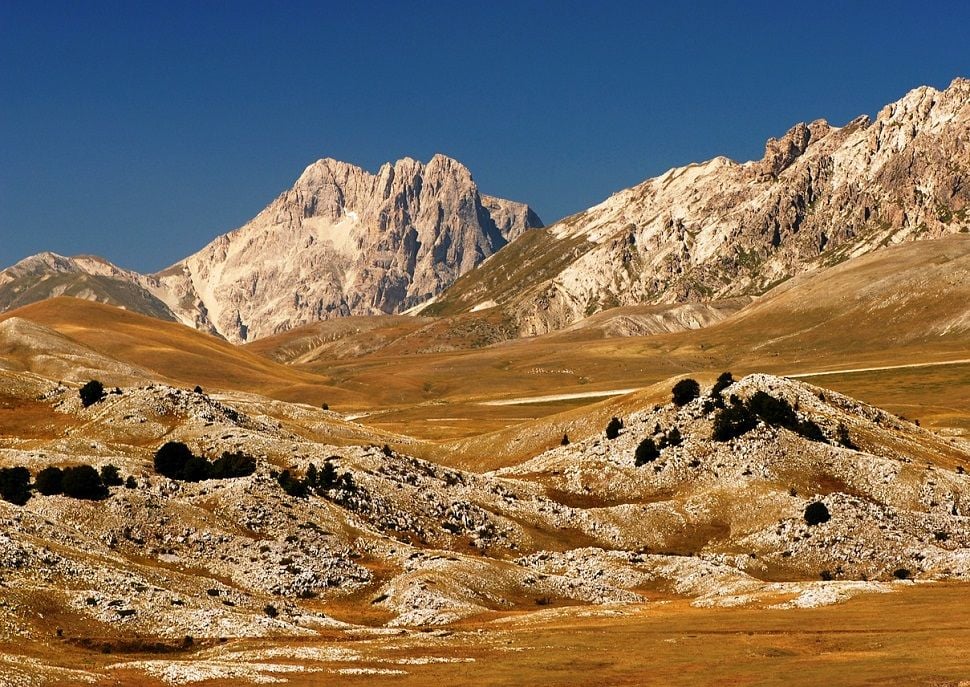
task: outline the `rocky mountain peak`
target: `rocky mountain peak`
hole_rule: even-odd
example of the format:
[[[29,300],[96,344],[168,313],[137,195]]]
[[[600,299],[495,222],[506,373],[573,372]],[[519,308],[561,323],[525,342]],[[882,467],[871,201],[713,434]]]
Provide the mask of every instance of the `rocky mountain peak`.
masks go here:
[[[431,298],[513,238],[542,224],[526,205],[482,196],[467,166],[440,153],[425,164],[410,158],[384,164],[375,175],[355,165],[324,158],[308,166],[294,184],[247,225],[219,238],[198,253],[156,275],[161,285],[157,292],[184,322],[222,335],[233,341],[245,341],[322,319],[354,314],[398,313]]]

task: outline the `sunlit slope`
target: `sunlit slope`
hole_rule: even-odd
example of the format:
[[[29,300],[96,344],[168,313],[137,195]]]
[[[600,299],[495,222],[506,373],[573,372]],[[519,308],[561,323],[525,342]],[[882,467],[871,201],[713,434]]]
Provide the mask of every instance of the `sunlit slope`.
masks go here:
[[[343,386],[371,389],[370,406],[401,408],[399,431],[406,424],[422,434],[419,418],[468,418],[450,437],[500,429],[510,424],[565,409],[526,407],[513,419],[508,407],[482,410],[479,402],[496,399],[611,390],[649,385],[679,375],[715,374],[729,368],[737,374],[755,371],[790,374],[970,359],[970,237],[959,237],[911,243],[870,254],[782,285],[734,315],[704,329],[640,337],[593,338],[584,328],[472,350],[403,356],[377,352],[354,360],[316,359],[308,368],[335,376]],[[901,413],[926,420],[937,415],[941,424],[965,425],[970,413],[970,380],[966,373],[954,374],[958,366],[942,366],[930,369],[912,368],[912,381],[902,393],[890,381],[900,371],[881,371],[826,378],[825,384]],[[937,378],[938,386],[922,386],[918,380]],[[936,407],[929,415],[918,409]],[[949,402],[940,407],[941,393]]]
[[[248,391],[288,400],[334,404],[359,399],[354,392],[335,388],[319,375],[279,364],[217,338],[175,323],[169,323],[113,307],[80,299],[61,297],[29,305],[0,316],[0,321],[17,318],[44,326],[85,347],[122,364],[150,371],[165,380],[187,386],[201,385],[205,388]]]

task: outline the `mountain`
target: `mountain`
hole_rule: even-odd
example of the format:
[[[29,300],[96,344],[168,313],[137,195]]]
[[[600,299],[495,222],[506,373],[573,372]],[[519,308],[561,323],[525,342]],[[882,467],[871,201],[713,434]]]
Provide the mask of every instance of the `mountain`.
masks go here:
[[[797,274],[815,270],[891,244],[970,231],[970,80],[957,79],[944,91],[922,86],[882,109],[874,120],[864,115],[840,128],[821,120],[795,126],[780,139],[769,139],[763,159],[740,164],[723,157],[674,169],[617,194],[590,209],[519,238],[478,269],[460,279],[421,314],[451,314],[498,306],[521,334],[537,334],[561,328],[599,311],[620,305],[701,301],[759,294]]]
[[[426,164],[407,158],[381,167],[377,175],[328,158],[309,166],[290,190],[286,191],[244,227],[216,239],[204,249],[157,275],[169,306],[186,322],[218,333],[232,341],[251,340],[307,323],[340,316],[398,313],[428,300],[522,232],[541,225],[536,215],[523,205],[481,195],[467,168],[446,156],[436,155]]]
[[[168,321],[177,321],[177,317],[161,299],[153,294],[161,288],[156,280],[118,267],[99,257],[93,256],[64,257],[50,252],[44,252],[27,258],[0,272],[0,311],[9,311],[31,303],[60,296],[70,296],[111,305]]]
[[[245,226],[219,237],[197,253],[155,275],[142,275],[117,267],[99,258],[66,258],[49,253],[33,256],[0,273],[0,308],[5,310],[58,295],[72,295],[111,304],[163,319],[176,320],[235,342],[250,340],[312,322],[341,316],[397,313],[429,300],[511,240],[542,223],[526,205],[481,194],[468,169],[451,158],[437,154],[426,164],[408,158],[383,165],[377,174],[327,158],[310,165],[292,186]]]

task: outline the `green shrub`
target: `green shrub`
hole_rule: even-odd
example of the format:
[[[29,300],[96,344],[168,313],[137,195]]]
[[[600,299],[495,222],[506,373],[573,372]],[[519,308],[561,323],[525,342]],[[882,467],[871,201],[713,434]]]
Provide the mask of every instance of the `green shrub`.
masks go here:
[[[167,442],[158,449],[154,458],[154,468],[157,473],[172,479],[181,479],[186,465],[194,456],[188,447],[183,442]]]
[[[248,476],[254,473],[256,468],[256,461],[251,457],[241,452],[224,452],[221,457],[215,460],[212,464],[210,472],[210,478],[215,479],[225,479],[243,477]]]
[[[114,486],[121,486],[123,483],[118,467],[112,464],[107,464],[100,469],[100,475],[102,483],[107,487]]]
[[[614,416],[607,425],[605,433],[607,439],[614,439],[618,437],[622,428],[624,427],[622,420]]]
[[[677,382],[672,389],[672,399],[674,404],[678,406],[683,406],[700,396],[700,384],[695,380],[687,378]]]
[[[30,473],[26,467],[19,466],[15,467],[0,468],[0,498],[16,505],[23,505],[27,503],[31,497],[30,484]]]
[[[827,522],[832,518],[824,503],[820,501],[816,501],[807,505],[804,512],[804,519],[808,525],[813,526]]]
[[[77,499],[92,500],[100,500],[108,497],[108,491],[103,483],[97,470],[90,465],[81,465],[64,469],[62,481],[64,495]]]
[[[92,380],[83,385],[79,390],[79,395],[83,406],[88,407],[103,400],[106,395],[102,383],[96,380]]]
[[[741,436],[757,426],[758,418],[743,405],[731,405],[718,411],[713,422],[712,438],[717,441],[727,441]]]
[[[63,493],[63,470],[55,466],[50,466],[41,470],[37,475],[34,482],[35,489],[42,495],[58,495]]]
[[[306,497],[308,490],[306,481],[297,479],[293,476],[289,470],[283,470],[278,477],[277,480],[284,492],[289,495],[295,497]]]
[[[640,466],[656,460],[660,456],[660,452],[652,438],[648,437],[643,439],[636,449],[635,456],[635,465]]]

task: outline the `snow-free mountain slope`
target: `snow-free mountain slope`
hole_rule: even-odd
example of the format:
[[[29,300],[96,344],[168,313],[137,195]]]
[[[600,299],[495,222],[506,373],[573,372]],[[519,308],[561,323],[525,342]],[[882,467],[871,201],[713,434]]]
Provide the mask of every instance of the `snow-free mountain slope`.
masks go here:
[[[251,340],[312,322],[341,316],[397,313],[428,300],[514,238],[541,223],[525,205],[481,195],[467,168],[451,158],[437,154],[426,164],[408,158],[384,165],[376,174],[328,158],[310,165],[293,186],[244,227],[216,239],[201,251],[157,275],[165,292],[159,294],[184,322],[216,332],[232,341]]]
[[[309,166],[294,184],[244,227],[219,237],[197,253],[155,275],[143,275],[114,266],[101,258],[83,257],[68,258],[49,253],[32,256],[0,272],[0,312],[63,294],[110,304],[166,320],[175,320],[235,342],[247,341],[307,324],[342,316],[398,313],[428,300],[514,238],[542,224],[538,217],[524,204],[481,194],[468,169],[451,158],[437,154],[426,164],[407,158],[383,165],[376,175],[334,159],[323,159]]]
[[[524,335],[559,329],[595,312],[618,305],[702,301],[732,296],[757,294],[794,275],[907,240],[929,239],[970,230],[970,80],[957,79],[944,91],[922,86],[882,109],[873,121],[864,115],[839,128],[820,121],[794,126],[783,138],[769,140],[762,160],[740,164],[722,157],[676,169],[618,193],[602,203],[511,244],[479,268],[458,281],[422,314],[450,314],[472,310],[486,302],[500,305]],[[527,279],[510,278],[528,272]]]

